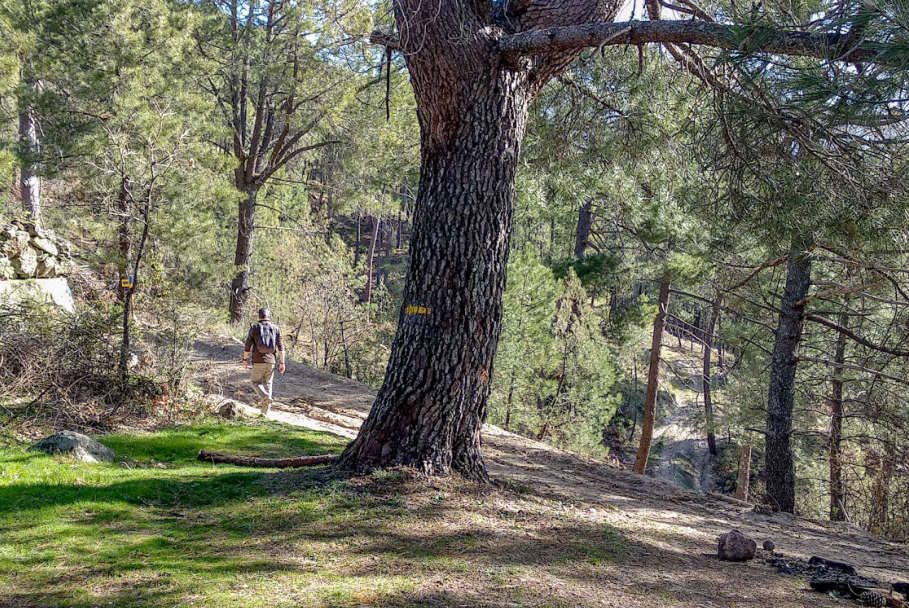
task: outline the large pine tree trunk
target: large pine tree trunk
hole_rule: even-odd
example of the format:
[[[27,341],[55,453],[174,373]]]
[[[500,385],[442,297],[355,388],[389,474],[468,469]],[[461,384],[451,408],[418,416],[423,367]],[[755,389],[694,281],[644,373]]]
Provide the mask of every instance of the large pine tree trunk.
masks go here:
[[[253,242],[255,227],[255,209],[258,190],[252,189],[246,192],[247,196],[238,203],[238,230],[235,251],[235,268],[237,272],[231,282],[230,304],[229,309],[231,323],[240,323],[244,318],[250,287],[249,281],[250,267],[253,250]]]
[[[474,479],[487,478],[480,452],[480,429],[485,418],[493,360],[499,337],[518,155],[527,117],[528,97],[514,73],[500,71],[488,82],[476,83],[474,102],[461,110],[456,131],[446,149],[423,148],[420,180],[403,307],[384,382],[370,413],[357,438],[344,453],[341,462],[362,470],[374,466],[407,465],[438,475],[454,470]]]
[[[658,310],[653,323],[652,341],[650,353],[648,378],[645,399],[645,405],[640,442],[633,469],[635,473],[643,474],[646,468],[652,441],[656,406],[659,384],[659,374],[662,340],[662,335],[666,324],[670,287],[669,280],[663,280],[660,284],[658,303]]]
[[[711,307],[710,318],[704,333],[704,348],[702,382],[703,387],[707,441],[709,453],[713,456],[717,455],[713,406],[712,399],[712,382],[711,365],[712,347],[716,325],[720,312],[720,297],[718,294]]]
[[[577,51],[553,51],[528,59],[507,58],[498,51],[497,38],[504,28],[530,29],[611,20],[618,10],[617,0],[594,0],[568,4],[551,0],[530,0],[517,4],[454,0],[436,3],[419,0],[395,0],[393,4],[400,44],[413,84],[421,135],[421,175],[413,217],[410,258],[401,313],[384,381],[360,433],[342,454],[341,465],[357,470],[408,464],[433,475],[456,471],[477,481],[488,478],[480,452],[480,431],[485,418],[493,361],[499,337],[519,153],[524,134],[530,100],[550,78],[569,65],[579,55]]]
[[[810,261],[805,247],[794,245],[789,252],[786,283],[782,298],[771,364],[766,426],[765,470],[767,497],[771,505],[778,510],[793,513],[795,506],[795,479],[793,458],[790,444],[794,398],[794,384],[797,361],[796,351],[802,335],[803,321],[802,309],[796,304],[806,297],[811,283],[810,272]]]
[[[846,336],[843,332],[838,332],[834,358],[835,365],[831,375],[831,392],[830,401],[831,423],[829,442],[830,509],[830,521],[845,521],[845,492],[842,476],[842,465],[841,452],[843,417],[843,364],[845,360]],[[841,314],[839,320],[841,326],[845,327],[848,322],[848,315]]]
[[[40,152],[40,142],[37,115],[29,99],[20,100],[19,117],[19,137],[20,155],[22,159],[20,175],[20,187],[22,206],[24,211],[35,220],[39,220],[41,213],[41,181],[38,175],[38,162],[37,158]],[[23,81],[28,95],[34,95],[38,90],[38,83],[32,78],[27,76]]]

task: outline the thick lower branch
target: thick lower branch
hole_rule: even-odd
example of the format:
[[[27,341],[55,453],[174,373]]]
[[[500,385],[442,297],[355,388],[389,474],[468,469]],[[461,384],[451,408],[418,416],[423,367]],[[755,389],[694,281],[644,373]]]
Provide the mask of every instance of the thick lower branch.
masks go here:
[[[215,463],[223,463],[251,467],[280,468],[295,468],[313,466],[335,462],[340,457],[335,454],[296,457],[280,459],[261,458],[229,454],[200,450],[196,460]]]
[[[810,33],[784,30],[766,27],[743,26],[710,22],[671,20],[653,20],[587,24],[528,31],[500,38],[499,49],[506,53],[529,55],[555,51],[614,45],[655,43],[694,44],[747,52],[764,52],[778,54],[815,57],[823,59],[857,62],[895,63],[898,59],[888,45],[867,42],[857,45],[846,35],[833,33]]]

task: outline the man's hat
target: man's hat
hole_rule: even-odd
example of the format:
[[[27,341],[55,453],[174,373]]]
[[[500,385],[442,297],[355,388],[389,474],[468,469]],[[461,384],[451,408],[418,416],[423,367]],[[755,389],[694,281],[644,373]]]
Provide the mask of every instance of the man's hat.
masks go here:
[[[259,319],[263,319],[268,320],[271,316],[271,311],[266,307],[264,307],[259,309],[258,313]]]

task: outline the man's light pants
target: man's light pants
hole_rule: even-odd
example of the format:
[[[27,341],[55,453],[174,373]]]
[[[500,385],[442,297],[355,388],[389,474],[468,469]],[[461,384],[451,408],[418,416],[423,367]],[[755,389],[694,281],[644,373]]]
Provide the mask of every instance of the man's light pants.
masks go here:
[[[253,363],[250,374],[250,379],[254,385],[259,401],[259,405],[263,414],[267,414],[269,410],[272,400],[272,390],[274,371],[274,363]]]

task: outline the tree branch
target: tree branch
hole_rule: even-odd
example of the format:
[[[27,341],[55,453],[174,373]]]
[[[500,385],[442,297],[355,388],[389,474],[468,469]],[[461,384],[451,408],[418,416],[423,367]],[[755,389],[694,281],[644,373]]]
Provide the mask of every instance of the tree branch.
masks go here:
[[[499,47],[502,52],[515,54],[530,55],[554,51],[613,45],[656,43],[689,44],[704,45],[747,53],[758,52],[814,57],[831,60],[888,64],[897,64],[899,59],[889,45],[867,42],[849,47],[850,38],[846,35],[834,33],[810,33],[764,27],[750,27],[709,22],[672,20],[655,20],[579,25],[527,31],[499,39]]]
[[[843,334],[847,336],[856,342],[871,349],[892,355],[898,357],[909,357],[909,351],[891,349],[883,346],[877,345],[865,339],[846,328],[833,322],[816,315],[806,315],[806,320],[812,321],[818,323]]]

